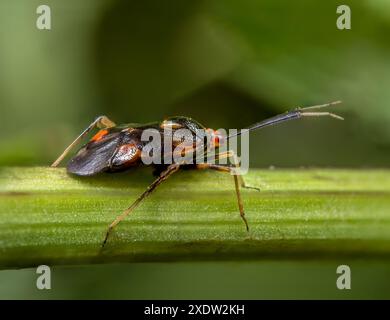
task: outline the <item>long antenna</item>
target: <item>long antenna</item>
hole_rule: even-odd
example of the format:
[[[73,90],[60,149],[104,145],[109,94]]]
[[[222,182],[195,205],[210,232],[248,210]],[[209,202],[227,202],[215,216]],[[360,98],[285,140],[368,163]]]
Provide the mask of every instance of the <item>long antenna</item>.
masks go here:
[[[310,106],[302,108],[298,107],[292,110],[287,112],[256,123],[244,129],[240,130],[233,134],[228,136],[227,139],[237,136],[242,134],[243,131],[252,131],[284,122],[291,120],[298,119],[302,117],[310,117],[329,116],[339,120],[345,120],[340,116],[330,112],[310,111],[307,110],[316,110],[331,106],[336,105],[341,103],[341,101],[335,101],[329,103],[318,105]]]

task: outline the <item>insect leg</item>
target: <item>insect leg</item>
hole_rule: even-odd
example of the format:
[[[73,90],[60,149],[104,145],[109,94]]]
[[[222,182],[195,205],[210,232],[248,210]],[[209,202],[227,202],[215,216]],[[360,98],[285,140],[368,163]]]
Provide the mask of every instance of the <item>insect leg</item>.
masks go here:
[[[216,155],[216,159],[218,160],[219,159],[227,158],[231,160],[232,164],[238,169],[239,169],[239,162],[237,156],[233,150],[228,150],[230,151],[223,152]],[[260,191],[260,188],[252,186],[246,184],[244,179],[242,175],[238,175],[238,179],[240,180],[240,184],[242,188],[250,189],[254,189],[255,190]]]
[[[104,247],[113,228],[119,223],[135,209],[143,200],[155,190],[158,185],[159,185],[179,169],[180,165],[178,164],[170,164],[167,169],[163,171],[157,179],[150,185],[148,187],[133,203],[130,207],[129,207],[110,224],[106,233],[105,238],[102,245]]]
[[[235,188],[237,199],[240,215],[245,224],[247,232],[249,232],[249,226],[245,216],[244,207],[243,209],[243,204],[240,191],[240,185],[239,180],[237,175],[233,175],[235,184]],[[216,170],[222,172],[230,173],[232,170],[232,168],[228,166],[211,164],[204,163],[206,164],[197,164],[197,168],[200,169],[209,169]]]
[[[51,167],[57,167],[60,163],[75,145],[79,143],[81,139],[93,129],[96,128],[107,128],[114,127],[115,123],[105,116],[100,116],[97,118],[71,143],[62,153],[52,164]]]

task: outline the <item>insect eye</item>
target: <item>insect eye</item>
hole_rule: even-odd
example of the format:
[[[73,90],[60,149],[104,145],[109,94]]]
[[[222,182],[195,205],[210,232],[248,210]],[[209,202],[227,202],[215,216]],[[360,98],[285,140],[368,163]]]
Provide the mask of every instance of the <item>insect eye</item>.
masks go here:
[[[224,133],[220,132],[217,130],[218,131],[214,131],[215,138],[214,139],[216,145],[221,145],[225,143],[226,141],[226,137]]]
[[[222,133],[217,130],[210,129],[206,129],[206,132],[210,140],[212,148],[213,147],[217,147],[224,143],[225,141],[225,137]]]

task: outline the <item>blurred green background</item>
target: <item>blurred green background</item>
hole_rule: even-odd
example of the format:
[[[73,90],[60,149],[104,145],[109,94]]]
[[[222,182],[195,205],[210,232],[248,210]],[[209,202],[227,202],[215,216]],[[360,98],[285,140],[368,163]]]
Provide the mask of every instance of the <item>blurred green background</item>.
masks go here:
[[[278,127],[264,129],[251,135],[251,165],[261,167],[327,166],[332,167],[388,167],[390,158],[390,2],[386,0],[366,0],[342,1],[352,9],[352,30],[337,30],[336,25],[338,1],[301,0],[293,1],[252,0],[190,1],[117,1],[99,0],[69,1],[1,0],[0,7],[0,114],[2,132],[0,136],[0,165],[47,165],[98,115],[105,114],[118,123],[155,121],[171,115],[183,115],[193,117],[208,127],[219,128],[240,128],[298,105],[309,105],[338,100],[345,102],[336,110],[347,119],[343,122],[327,119],[291,122]],[[209,278],[222,273],[213,285],[214,298],[234,291],[231,297],[256,298],[293,296],[283,294],[283,286],[252,286],[248,292],[245,280],[231,287],[222,284],[236,274],[247,273],[250,280],[265,274],[277,277],[288,270],[299,279],[316,277],[327,269],[326,265],[316,268],[314,262],[290,262],[301,266],[288,268],[281,261],[276,267],[265,263],[235,265],[228,268],[221,264],[169,264],[169,270],[159,278],[160,266],[151,264],[144,268],[135,265],[124,267],[110,266],[58,269],[59,282],[73,275],[85,284],[64,287],[62,293],[51,297],[120,297],[110,291],[109,283],[115,283],[119,267],[127,271],[128,291],[122,289],[123,297],[153,297],[153,287],[159,288],[157,298],[188,297],[198,277],[190,278],[195,270],[202,270]],[[23,297],[31,283],[25,281],[33,271],[0,271],[0,297]],[[42,4],[50,5],[52,15],[52,31],[38,30],[35,25],[37,17],[36,8]],[[299,298],[315,290],[317,298],[336,294],[322,286],[314,287],[301,285],[294,291]],[[189,285],[176,287],[181,296],[170,292],[165,282],[167,278],[174,278],[179,272]],[[383,274],[379,271],[365,278],[381,283]],[[153,283],[147,291],[141,279],[151,279]],[[389,297],[390,287],[382,285],[381,292]],[[85,283],[85,268],[93,269]],[[370,284],[355,295],[370,292]],[[14,281],[13,294],[7,289],[10,281]],[[30,297],[41,297],[36,289]],[[135,289],[131,271],[137,278]],[[202,287],[194,297],[201,297]],[[362,272],[371,273],[368,265]],[[332,265],[332,280],[336,266]]]
[[[0,5],[0,104],[1,108],[0,165],[45,165],[51,162],[75,136],[98,115],[105,114],[119,123],[156,121],[170,115],[184,115],[193,117],[208,127],[219,128],[240,128],[298,105],[311,105],[340,99],[345,103],[336,109],[347,119],[343,122],[326,119],[295,122],[253,133],[251,137],[251,160],[253,166],[388,166],[390,158],[390,58],[390,4],[387,0],[343,1],[352,9],[352,30],[337,30],[336,23],[338,1],[301,0],[297,1],[202,1],[91,1],[44,1],[52,9],[52,31],[38,30],[35,26],[39,1],[2,1]]]

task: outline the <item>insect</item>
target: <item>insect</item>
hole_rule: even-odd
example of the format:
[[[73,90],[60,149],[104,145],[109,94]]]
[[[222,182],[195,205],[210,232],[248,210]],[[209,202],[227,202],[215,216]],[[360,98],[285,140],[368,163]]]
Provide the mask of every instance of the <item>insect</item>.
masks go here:
[[[83,176],[90,176],[102,172],[117,172],[136,168],[143,165],[141,154],[147,142],[142,141],[141,137],[143,132],[148,129],[154,129],[164,138],[164,129],[170,129],[172,133],[180,129],[187,129],[194,134],[190,147],[193,151],[202,147],[201,154],[205,154],[210,148],[216,151],[216,159],[229,158],[231,163],[224,165],[220,164],[200,163],[189,164],[184,161],[167,164],[153,164],[157,177],[147,188],[122,214],[118,215],[108,227],[102,246],[105,245],[112,230],[125,218],[146,198],[164,181],[168,179],[171,175],[181,169],[187,168],[216,170],[221,172],[230,173],[238,166],[237,158],[233,150],[217,153],[221,145],[234,136],[240,135],[241,131],[226,137],[211,129],[207,129],[196,121],[186,117],[173,117],[160,122],[145,124],[131,124],[117,125],[105,116],[100,116],[94,121],[73,141],[53,163],[51,167],[57,167],[70,151],[92,130],[96,128],[100,129],[89,142],[87,142],[67,164],[67,171],[72,174]],[[256,123],[245,129],[251,131],[291,120],[307,117],[314,117],[327,116],[342,120],[343,118],[333,113],[317,110],[340,103],[340,100],[330,103],[302,108],[296,108],[284,113]],[[241,174],[233,174],[239,212],[248,232],[249,228],[245,215],[240,191],[240,187],[244,188],[259,189],[247,186]],[[195,132],[201,128],[211,133],[211,139],[207,145],[202,145]],[[182,141],[173,141],[172,147],[168,150],[162,149],[163,154],[173,155],[174,147]]]

